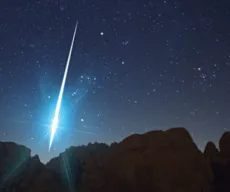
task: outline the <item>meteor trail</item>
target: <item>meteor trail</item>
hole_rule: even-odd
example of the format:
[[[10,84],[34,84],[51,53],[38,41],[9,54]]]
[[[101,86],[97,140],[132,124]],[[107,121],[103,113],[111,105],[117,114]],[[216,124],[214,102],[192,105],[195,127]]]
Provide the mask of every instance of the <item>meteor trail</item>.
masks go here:
[[[56,131],[58,127],[59,115],[61,106],[62,98],[65,86],[67,76],[70,62],[71,57],[72,53],[73,45],[74,45],[75,37],[78,27],[78,21],[77,21],[74,32],[70,49],[68,57],[64,74],[62,82],[58,99],[56,107],[54,116],[51,127],[51,133],[49,146],[49,150],[50,150]]]

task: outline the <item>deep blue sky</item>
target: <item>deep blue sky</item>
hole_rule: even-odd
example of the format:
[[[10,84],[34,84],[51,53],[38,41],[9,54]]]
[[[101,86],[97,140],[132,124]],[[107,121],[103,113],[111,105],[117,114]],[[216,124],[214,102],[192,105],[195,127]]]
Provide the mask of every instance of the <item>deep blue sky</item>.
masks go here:
[[[230,10],[230,2],[222,0],[218,1],[192,0],[181,1],[161,0],[150,1],[142,0],[19,0],[4,0],[0,7],[0,141],[13,141],[27,146],[32,149],[33,154],[38,153],[44,163],[72,145],[79,145],[91,142],[109,142],[118,141],[132,133],[136,132],[140,133],[151,130],[182,126],[189,130],[197,144],[202,148],[208,140],[217,141],[224,131],[229,130],[230,118]],[[51,152],[48,152],[50,124],[52,120],[69,50],[74,27],[77,20],[79,24],[64,95],[61,111],[60,126]]]

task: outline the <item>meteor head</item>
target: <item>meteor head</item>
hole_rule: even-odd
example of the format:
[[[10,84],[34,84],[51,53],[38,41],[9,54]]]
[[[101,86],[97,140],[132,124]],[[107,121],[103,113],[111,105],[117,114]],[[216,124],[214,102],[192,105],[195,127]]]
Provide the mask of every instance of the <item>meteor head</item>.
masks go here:
[[[51,136],[50,138],[49,151],[52,145],[53,140],[58,126],[58,116],[55,116],[52,123],[51,128]]]

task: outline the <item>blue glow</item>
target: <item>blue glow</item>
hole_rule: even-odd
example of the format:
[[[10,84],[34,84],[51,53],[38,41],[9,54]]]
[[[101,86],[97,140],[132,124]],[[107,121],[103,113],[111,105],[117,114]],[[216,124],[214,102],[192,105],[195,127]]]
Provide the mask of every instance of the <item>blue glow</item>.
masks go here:
[[[49,151],[51,147],[53,142],[54,137],[58,127],[59,120],[59,116],[62,100],[64,90],[65,86],[66,80],[68,73],[69,66],[72,53],[72,51],[75,39],[76,33],[78,27],[78,23],[77,21],[74,32],[70,49],[69,53],[65,70],[62,83],[61,86],[59,95],[56,107],[54,116],[51,127],[51,134],[50,136]]]

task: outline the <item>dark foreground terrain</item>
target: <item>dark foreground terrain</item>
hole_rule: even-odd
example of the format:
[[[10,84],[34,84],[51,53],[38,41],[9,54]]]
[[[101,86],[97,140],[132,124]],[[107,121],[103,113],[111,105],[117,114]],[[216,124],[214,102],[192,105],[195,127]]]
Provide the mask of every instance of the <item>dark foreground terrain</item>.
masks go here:
[[[225,132],[220,139],[219,144],[219,151],[213,143],[209,142],[206,147],[203,153],[197,148],[190,135],[184,128],[174,128],[166,131],[153,131],[140,135],[132,135],[128,137],[121,142],[110,145],[96,143],[78,147],[71,147],[45,165],[41,163],[38,156],[31,157],[31,150],[23,146],[8,142],[0,142],[0,192],[65,192],[69,191],[74,192],[146,192],[150,191],[157,192],[230,192],[230,132]]]

